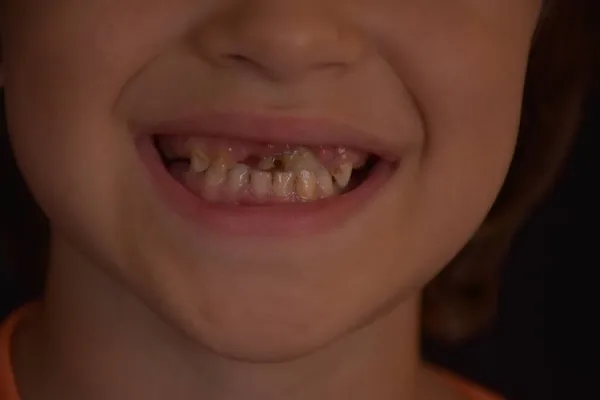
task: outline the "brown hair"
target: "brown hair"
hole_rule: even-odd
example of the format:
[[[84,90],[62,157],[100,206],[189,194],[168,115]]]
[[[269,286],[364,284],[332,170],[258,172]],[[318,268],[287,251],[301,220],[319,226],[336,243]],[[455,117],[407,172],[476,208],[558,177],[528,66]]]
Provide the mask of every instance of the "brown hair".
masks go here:
[[[504,257],[519,226],[552,186],[569,152],[572,141],[579,127],[584,101],[597,69],[600,37],[596,23],[600,25],[600,3],[594,0],[546,0],[532,47],[526,82],[520,131],[515,155],[505,183],[491,211],[477,233],[459,254],[426,288],[423,300],[423,324],[426,332],[436,338],[450,341],[463,338],[488,324],[495,315],[498,295],[499,273]]]
[[[464,337],[488,323],[495,313],[499,268],[513,236],[522,221],[550,187],[569,150],[572,139],[578,127],[583,100],[590,81],[598,39],[594,23],[600,23],[599,3],[594,0],[552,0],[546,2],[532,49],[523,105],[522,125],[515,156],[505,184],[493,208],[478,232],[457,257],[426,288],[423,301],[423,324],[426,331],[435,337],[445,339],[456,339]],[[48,222],[33,200],[19,172],[10,147],[8,136],[4,132],[0,137],[0,180],[5,194],[0,205],[0,225],[5,228],[0,231],[0,255],[15,283],[28,297],[40,295],[43,286],[49,231]]]

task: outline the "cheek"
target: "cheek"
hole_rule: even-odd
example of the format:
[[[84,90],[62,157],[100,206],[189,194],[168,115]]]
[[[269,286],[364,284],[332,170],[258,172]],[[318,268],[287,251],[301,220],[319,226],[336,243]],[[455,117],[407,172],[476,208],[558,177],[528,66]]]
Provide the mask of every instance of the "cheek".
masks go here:
[[[395,237],[400,245],[391,247],[406,265],[420,266],[426,279],[431,277],[432,269],[441,268],[462,248],[483,221],[501,188],[512,159],[519,128],[522,97],[531,35],[533,30],[533,18],[515,29],[519,34],[510,34],[498,23],[485,27],[456,15],[452,23],[441,21],[431,24],[434,28],[425,32],[411,21],[423,20],[422,16],[412,15],[397,25],[379,28],[379,43],[383,44],[382,53],[416,104],[423,124],[419,144],[406,159],[405,174],[411,178],[398,184],[399,189],[380,210],[388,210],[377,225],[380,232],[387,232],[391,242]],[[445,29],[450,25],[456,29]]]
[[[125,199],[118,189],[119,183],[115,177],[125,177],[128,173],[125,141],[118,122],[108,114],[109,105],[101,96],[95,97],[85,84],[78,85],[79,80],[61,80],[49,70],[40,73],[28,63],[14,61],[14,67],[22,66],[21,72],[9,75],[6,88],[6,98],[8,126],[16,158],[22,173],[32,193],[51,221],[53,229],[59,231],[73,241],[82,245],[82,250],[100,253],[116,246],[109,241],[117,237],[115,230],[118,215],[116,206]],[[104,240],[88,240],[91,238],[103,238]],[[27,77],[35,77],[32,82]],[[54,66],[58,71],[61,66]]]
[[[485,216],[492,205],[502,185],[509,168],[518,136],[523,88],[527,59],[526,53],[511,51],[497,53],[483,50],[479,53],[461,54],[461,61],[440,62],[435,70],[431,70],[428,78],[416,79],[415,84],[415,93],[420,102],[425,131],[421,159],[420,180],[418,189],[420,209],[427,210],[429,216],[424,215],[423,219],[447,228],[445,234],[442,229],[436,232],[438,237],[452,237],[453,233],[465,240]],[[496,51],[503,48],[489,43]]]
[[[127,209],[137,210],[133,188],[125,183],[133,181],[137,165],[132,162],[133,144],[125,122],[114,111],[115,104],[128,79],[152,57],[154,51],[186,24],[175,18],[190,17],[181,8],[163,1],[155,3],[155,7],[144,7],[145,13],[139,13],[140,1],[116,2],[110,6],[97,1],[78,6],[71,1],[59,1],[41,4],[25,1],[23,6],[9,8],[6,20],[3,72],[5,76],[6,115],[17,161],[34,195],[57,228],[84,237],[117,238],[125,234],[118,231],[119,221]],[[137,24],[126,23],[134,15]],[[149,29],[148,25],[160,25],[161,29]],[[10,20],[19,21],[19,25],[11,24]],[[161,14],[168,8],[172,14]]]

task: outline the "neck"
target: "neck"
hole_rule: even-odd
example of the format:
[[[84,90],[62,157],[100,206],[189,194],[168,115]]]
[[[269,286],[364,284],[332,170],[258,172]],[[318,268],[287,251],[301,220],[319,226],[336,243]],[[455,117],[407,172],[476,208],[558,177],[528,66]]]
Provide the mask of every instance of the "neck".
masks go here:
[[[164,322],[121,285],[70,252],[55,251],[52,259],[45,298],[39,310],[18,336],[15,351],[15,369],[24,400],[51,399],[118,399],[141,398],[152,400],[165,398],[219,400],[258,399],[322,400],[329,399],[416,399],[417,374],[420,368],[418,334],[418,299],[411,299],[400,303],[365,326],[347,334],[325,347],[300,359],[268,364],[249,363],[225,358],[210,352]]]

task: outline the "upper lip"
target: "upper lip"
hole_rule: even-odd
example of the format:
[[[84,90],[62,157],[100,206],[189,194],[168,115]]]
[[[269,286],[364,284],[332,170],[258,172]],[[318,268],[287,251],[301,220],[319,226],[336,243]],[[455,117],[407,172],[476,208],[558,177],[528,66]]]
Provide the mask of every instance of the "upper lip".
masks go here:
[[[174,134],[241,139],[276,144],[293,144],[301,146],[330,146],[345,147],[374,154],[381,158],[392,161],[397,161],[399,157],[398,144],[348,125],[324,118],[311,118],[291,116],[271,116],[251,114],[229,113],[207,113],[198,115],[169,119],[151,123],[138,124],[136,131],[148,135],[163,135]]]

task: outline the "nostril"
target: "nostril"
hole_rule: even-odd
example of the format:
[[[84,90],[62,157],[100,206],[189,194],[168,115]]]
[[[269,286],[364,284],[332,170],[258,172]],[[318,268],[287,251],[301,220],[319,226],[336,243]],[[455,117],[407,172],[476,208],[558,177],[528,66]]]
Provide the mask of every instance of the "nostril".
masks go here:
[[[273,75],[272,71],[266,66],[259,61],[248,56],[242,54],[236,53],[232,53],[228,54],[224,54],[222,57],[222,65],[229,68],[236,68],[245,69],[249,70],[254,71],[262,75],[269,76]]]
[[[224,54],[223,58],[229,66],[230,65],[245,65],[249,66],[256,67],[260,64],[253,60],[249,57],[241,54],[236,53],[232,53],[230,54]]]
[[[225,54],[222,56],[223,64],[228,67],[234,67],[238,66],[239,67],[250,68],[256,70],[263,70],[264,68],[256,61],[249,57],[242,54],[236,53],[232,53],[228,54]]]
[[[244,62],[242,63],[250,62],[250,60],[248,57],[238,54],[228,54],[224,56],[226,59],[237,62]]]
[[[316,65],[316,69],[325,70],[344,70],[347,68],[348,64],[344,62],[338,62],[332,61],[334,62],[326,62],[320,63]]]

